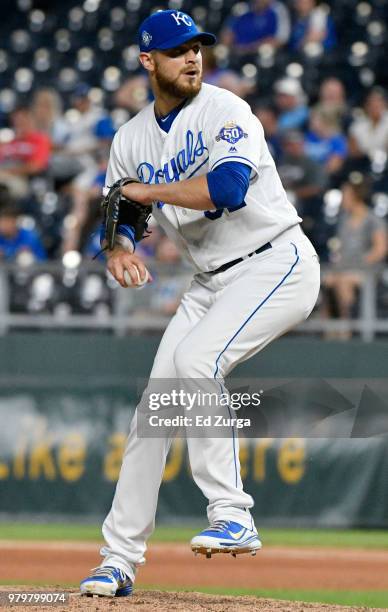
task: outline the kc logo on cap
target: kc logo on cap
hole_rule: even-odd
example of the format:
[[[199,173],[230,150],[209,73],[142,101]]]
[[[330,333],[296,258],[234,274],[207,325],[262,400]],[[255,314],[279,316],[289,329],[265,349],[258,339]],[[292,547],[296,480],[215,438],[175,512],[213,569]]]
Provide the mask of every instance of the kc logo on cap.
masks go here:
[[[200,31],[191,17],[182,11],[174,10],[166,10],[156,11],[143,21],[139,29],[138,36],[140,52],[149,52],[153,50],[166,50],[175,48],[180,46],[195,38],[204,45],[212,45],[216,43],[216,38],[213,34]]]
[[[177,24],[177,25],[181,25],[181,22],[185,24],[187,26],[192,26],[193,24],[188,15],[179,11],[176,13],[172,12],[171,15],[175,20]]]

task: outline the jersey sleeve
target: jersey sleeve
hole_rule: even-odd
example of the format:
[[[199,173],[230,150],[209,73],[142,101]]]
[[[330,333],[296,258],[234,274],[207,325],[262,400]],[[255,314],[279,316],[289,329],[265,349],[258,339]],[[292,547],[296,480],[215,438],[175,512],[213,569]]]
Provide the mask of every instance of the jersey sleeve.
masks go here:
[[[105,182],[105,186],[103,189],[103,195],[107,195],[110,187],[117,181],[121,179],[135,174],[131,173],[131,168],[126,168],[121,151],[123,133],[120,129],[114,137],[111,147]],[[126,250],[130,252],[134,252],[136,245],[134,236],[135,232],[132,226],[123,224],[119,224],[117,230],[116,238],[115,242],[120,245]],[[100,228],[100,242],[101,246],[105,246],[106,230],[104,222]]]
[[[260,122],[252,113],[249,106],[243,101],[238,99],[229,104],[227,99],[221,109],[219,104],[213,106],[209,120],[210,127],[208,130],[209,168],[210,172],[223,162],[233,161],[248,165],[252,169],[251,180],[256,177],[258,170],[260,157],[264,142],[264,134]]]
[[[119,130],[114,137],[112,143],[110,151],[109,161],[107,170],[105,182],[105,186],[103,190],[103,193],[105,196],[110,186],[118,180],[122,178],[126,178],[129,174],[129,170],[125,168],[122,158],[121,151],[121,130]]]

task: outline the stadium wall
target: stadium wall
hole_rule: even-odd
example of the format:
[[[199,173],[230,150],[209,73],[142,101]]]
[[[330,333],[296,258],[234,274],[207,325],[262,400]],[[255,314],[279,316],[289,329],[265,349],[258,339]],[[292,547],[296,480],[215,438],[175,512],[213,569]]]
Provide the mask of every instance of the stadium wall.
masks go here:
[[[160,337],[149,335],[120,338],[103,334],[19,333],[0,338],[0,513],[15,516],[34,515],[78,517],[86,519],[103,516],[109,507],[118,475],[130,419],[145,380],[148,375]],[[256,499],[254,513],[260,523],[292,525],[388,527],[388,490],[385,483],[388,470],[388,453],[386,420],[388,391],[386,379],[386,359],[388,343],[327,343],[317,340],[284,339],[279,341],[237,369],[236,377],[277,381],[282,390],[291,380],[292,390],[302,380],[314,380],[316,401],[297,399],[307,420],[316,404],[330,402],[336,431],[340,411],[353,414],[357,409],[355,397],[360,394],[358,409],[380,414],[379,429],[356,429],[354,424],[347,435],[330,433],[330,437],[289,435],[280,438],[268,436],[242,440],[240,456],[245,487]],[[169,456],[160,495],[159,518],[165,521],[204,517],[206,501],[191,479],[184,441],[176,439]],[[333,393],[336,382],[342,381]]]

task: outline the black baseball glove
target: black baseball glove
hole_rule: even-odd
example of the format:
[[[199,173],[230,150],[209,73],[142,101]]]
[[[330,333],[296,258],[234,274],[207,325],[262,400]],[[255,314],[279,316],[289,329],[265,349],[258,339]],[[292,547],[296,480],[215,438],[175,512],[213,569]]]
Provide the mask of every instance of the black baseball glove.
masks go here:
[[[133,227],[135,241],[138,242],[147,235],[148,224],[148,220],[152,212],[152,206],[144,206],[135,201],[128,199],[123,196],[121,191],[122,187],[130,183],[139,182],[137,179],[129,178],[125,178],[117,181],[109,188],[109,191],[103,199],[101,204],[104,214],[106,248],[111,251],[114,247],[117,229],[119,225],[125,225]]]

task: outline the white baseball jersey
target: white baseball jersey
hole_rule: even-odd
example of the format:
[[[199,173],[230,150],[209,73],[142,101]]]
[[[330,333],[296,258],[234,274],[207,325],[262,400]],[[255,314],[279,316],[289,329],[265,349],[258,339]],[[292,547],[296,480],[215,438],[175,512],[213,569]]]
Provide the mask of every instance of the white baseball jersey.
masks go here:
[[[167,134],[161,129],[156,121],[153,102],[121,127],[113,140],[106,182],[106,187],[122,177],[136,176],[144,183],[167,183],[205,174],[227,161],[234,161],[246,164],[252,169],[249,187],[243,205],[236,209],[226,209],[206,212],[186,209],[159,202],[153,209],[154,216],[168,235],[178,246],[183,254],[199,272],[211,271],[236,258],[245,256],[273,239],[287,229],[301,222],[295,209],[287,198],[266,143],[262,127],[247,103],[229,91],[203,83],[200,93],[180,110]]]
[[[210,271],[233,259],[245,256],[271,240],[274,248],[238,263],[220,274],[195,276],[162,338],[150,375],[151,381],[168,380],[184,390],[190,390],[192,383],[208,395],[210,383],[216,396],[223,387],[222,382],[235,366],[266,347],[269,343],[305,319],[312,310],[319,291],[319,264],[314,248],[298,226],[300,219],[287,199],[264,139],[262,127],[245,102],[227,91],[205,84],[197,97],[186,104],[175,119],[168,134],[161,130],[155,118],[153,104],[147,107],[121,128],[114,139],[106,185],[122,177],[136,175],[145,183],[170,182],[204,174],[226,161],[244,162],[252,168],[250,185],[243,204],[236,210],[195,211],[160,203],[154,207],[154,214],[168,234],[181,248],[199,272]],[[143,564],[147,539],[154,529],[158,492],[173,435],[145,437],[137,430],[138,420],[136,415],[132,421],[112,507],[102,526],[105,544],[101,549],[104,566],[120,568],[134,581],[138,565]],[[223,437],[192,435],[187,427],[187,443],[191,472],[196,483],[208,501],[207,512],[210,525],[218,521],[235,521],[251,539],[257,537],[252,515],[253,499],[243,488],[240,472],[238,437],[231,426]],[[144,418],[148,394],[142,396]],[[208,415],[214,414],[214,409],[207,405]],[[223,407],[224,414],[231,415],[229,407]]]

